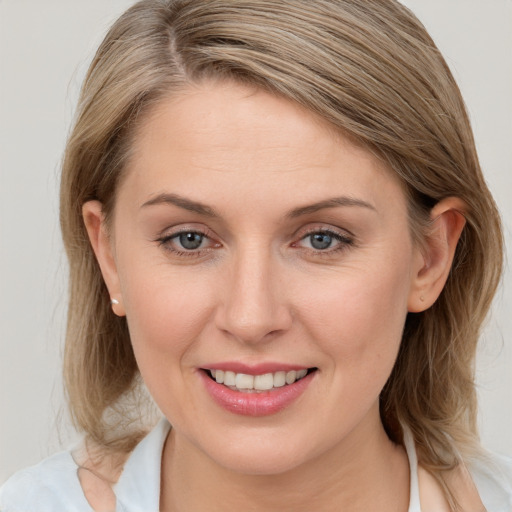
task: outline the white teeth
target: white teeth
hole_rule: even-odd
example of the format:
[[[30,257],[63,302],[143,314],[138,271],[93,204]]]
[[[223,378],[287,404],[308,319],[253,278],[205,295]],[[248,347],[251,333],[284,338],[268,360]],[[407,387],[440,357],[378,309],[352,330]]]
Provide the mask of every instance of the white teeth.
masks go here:
[[[303,369],[296,372],[296,379],[298,380],[306,376],[307,372],[307,369]]]
[[[240,373],[236,374],[235,383],[235,387],[238,389],[254,389],[254,376]]]
[[[297,372],[294,370],[292,370],[286,373],[286,382],[287,384],[291,384],[296,381],[297,376]]]
[[[258,375],[254,377],[254,389],[259,390],[269,390],[273,388],[274,384],[274,380],[273,375],[272,373],[262,375]]]
[[[236,375],[234,372],[230,371],[226,371],[224,374],[224,384],[227,386],[235,386],[236,380]]]
[[[269,373],[255,376],[241,373],[237,373],[230,371],[218,370],[209,370],[212,377],[217,383],[225,385],[235,390],[250,390],[263,391],[281,387],[292,384],[306,376],[308,371],[307,369],[302,369],[297,371],[293,370],[287,372],[283,371],[279,371],[274,373]]]
[[[276,387],[281,387],[285,385],[286,383],[286,372],[282,371],[281,371],[274,373],[274,382],[273,386]]]

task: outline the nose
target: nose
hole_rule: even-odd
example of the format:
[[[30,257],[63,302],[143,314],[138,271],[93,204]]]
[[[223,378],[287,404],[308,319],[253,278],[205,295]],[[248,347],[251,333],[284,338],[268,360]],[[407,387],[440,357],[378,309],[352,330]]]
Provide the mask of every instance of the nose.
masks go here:
[[[283,285],[283,276],[278,264],[272,256],[268,248],[258,249],[240,251],[230,263],[228,273],[228,280],[223,288],[221,302],[216,313],[216,323],[217,327],[240,342],[253,344],[269,341],[290,328],[292,321],[291,311],[286,301],[286,291]]]

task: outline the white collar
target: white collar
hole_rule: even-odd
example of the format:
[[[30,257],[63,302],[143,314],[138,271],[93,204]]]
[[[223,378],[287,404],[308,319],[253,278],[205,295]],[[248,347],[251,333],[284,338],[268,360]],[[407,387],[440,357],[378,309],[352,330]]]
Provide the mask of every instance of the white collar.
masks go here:
[[[114,488],[117,500],[116,511],[121,512],[159,512],[161,469],[161,462],[164,444],[170,429],[170,423],[163,417],[151,432],[137,445],[125,464],[123,471]]]
[[[410,472],[410,496],[408,512],[421,512],[419,491],[418,472],[418,464],[416,451],[414,441],[412,435],[408,429],[404,427],[403,429],[404,433],[404,444],[408,457]]]

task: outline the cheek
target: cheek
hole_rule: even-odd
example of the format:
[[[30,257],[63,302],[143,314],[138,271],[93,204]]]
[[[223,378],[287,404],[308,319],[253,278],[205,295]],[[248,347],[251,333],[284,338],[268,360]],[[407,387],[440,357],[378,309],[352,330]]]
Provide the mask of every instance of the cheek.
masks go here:
[[[213,308],[211,290],[206,281],[190,275],[182,270],[174,271],[164,263],[139,265],[134,261],[129,261],[123,268],[130,269],[121,276],[123,299],[134,350],[140,366],[146,359],[172,354],[178,362],[193,346],[203,328],[212,314]]]
[[[393,365],[399,346],[407,312],[407,302],[409,287],[406,271],[402,272],[398,271],[396,266],[382,267],[368,265],[363,269],[353,269],[331,280],[321,293],[310,294],[306,324],[312,337],[322,346],[323,351],[333,359],[333,364],[344,368],[343,376],[349,373],[355,378],[367,378],[367,371],[372,371],[386,379]]]

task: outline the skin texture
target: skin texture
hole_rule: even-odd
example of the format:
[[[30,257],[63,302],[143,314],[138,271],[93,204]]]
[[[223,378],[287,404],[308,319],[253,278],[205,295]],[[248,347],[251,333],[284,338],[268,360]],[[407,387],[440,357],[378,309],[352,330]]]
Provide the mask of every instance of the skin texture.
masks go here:
[[[405,450],[389,441],[379,419],[378,398],[395,361],[407,312],[428,309],[442,290],[465,219],[457,212],[464,207],[457,199],[448,198],[433,208],[433,231],[423,251],[412,243],[402,185],[376,157],[290,102],[264,92],[229,83],[204,83],[161,103],[142,124],[135,139],[134,154],[118,192],[112,226],[106,227],[98,201],[84,204],[84,219],[110,294],[120,302],[112,307],[117,315],[126,315],[139,368],[152,396],[174,427],[163,451],[161,510],[283,510],[335,510],[407,511],[409,471]],[[206,391],[198,370],[227,360],[251,365],[270,361],[317,369],[305,392],[282,412],[259,418],[236,415],[218,406]],[[199,250],[185,250],[175,234],[183,231],[204,234]],[[197,212],[164,200],[162,194],[173,194],[208,207]],[[311,233],[334,233],[331,245],[324,251],[313,248]],[[335,198],[344,204],[305,208]]]

